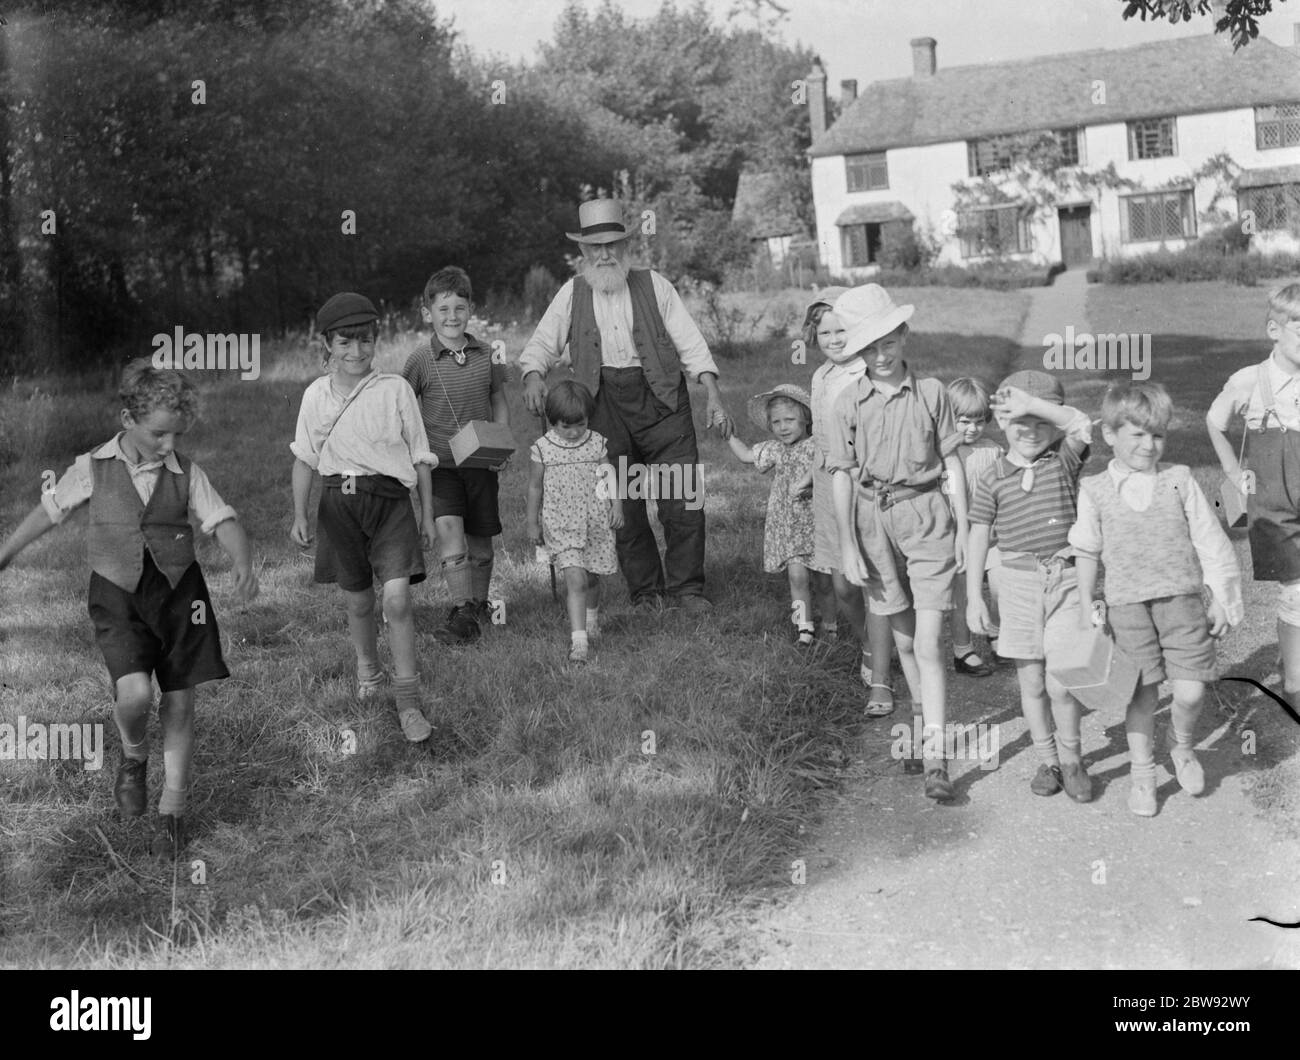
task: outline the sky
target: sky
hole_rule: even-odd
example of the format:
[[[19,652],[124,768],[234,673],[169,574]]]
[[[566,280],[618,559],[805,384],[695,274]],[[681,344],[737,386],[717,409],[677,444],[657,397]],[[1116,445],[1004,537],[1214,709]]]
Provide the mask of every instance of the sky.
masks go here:
[[[1210,32],[1210,16],[1175,26],[1163,20],[1122,20],[1123,0],[780,0],[789,11],[780,32],[788,42],[805,44],[820,54],[827,71],[829,92],[836,96],[841,79],[858,79],[860,89],[870,81],[911,76],[910,40],[921,35],[936,38],[939,68],[1071,51],[1119,47]],[[481,56],[500,55],[511,60],[534,59],[537,41],[548,40],[567,0],[431,0],[442,19],[451,16],[462,41]],[[1293,42],[1293,25],[1300,21],[1300,2],[1276,2],[1274,12],[1260,20],[1261,35],[1286,46]],[[618,0],[627,15],[641,19],[657,11],[662,0]],[[734,0],[705,0],[705,7],[724,20]],[[599,0],[584,0],[589,12],[599,7]],[[741,24],[752,25],[745,15]]]

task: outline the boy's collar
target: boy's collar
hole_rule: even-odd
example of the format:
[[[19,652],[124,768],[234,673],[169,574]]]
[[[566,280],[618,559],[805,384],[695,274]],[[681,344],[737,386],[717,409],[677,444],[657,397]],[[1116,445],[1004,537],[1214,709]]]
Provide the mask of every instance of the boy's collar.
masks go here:
[[[906,361],[902,361],[903,372],[897,384],[897,390],[910,389],[915,389],[914,382],[914,377],[909,365]],[[864,371],[863,377],[869,385],[869,390],[873,390],[878,389],[876,381],[871,375],[869,369]],[[863,363],[865,368],[866,363],[864,359]]]
[[[121,447],[121,440],[126,431],[120,431],[111,439],[103,444],[91,453],[93,459],[109,459],[116,458],[122,460],[128,467],[133,468],[164,466],[172,473],[181,474],[182,470],[174,450],[160,461],[133,463]]]
[[[1061,437],[1049,444],[1031,463],[1012,462],[1023,460],[1020,456],[1010,449],[998,459],[998,477],[1005,478],[1036,465],[1043,460],[1056,456],[1065,437]]]
[[[1120,462],[1118,458],[1112,458],[1108,465],[1108,471],[1117,484],[1134,475],[1156,475],[1159,470],[1159,464],[1147,472],[1130,468]]]
[[[1300,380],[1300,369],[1293,373],[1288,371],[1281,364],[1277,352],[1277,347],[1276,343],[1270,353],[1268,360],[1270,368],[1276,378],[1280,378],[1284,381],[1282,385],[1293,381]]]
[[[468,332],[464,333],[464,346],[459,350],[454,350],[447,346],[440,336],[435,331],[430,338],[430,345],[434,359],[438,359],[446,355],[456,360],[458,364],[464,364],[466,358],[471,351],[477,351],[482,349],[483,345]]]

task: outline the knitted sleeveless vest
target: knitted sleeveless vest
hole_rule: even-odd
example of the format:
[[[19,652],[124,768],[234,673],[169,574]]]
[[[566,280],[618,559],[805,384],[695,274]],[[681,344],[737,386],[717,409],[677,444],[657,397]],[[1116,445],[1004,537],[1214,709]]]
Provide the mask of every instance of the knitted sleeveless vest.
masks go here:
[[[1109,471],[1083,479],[1081,485],[1100,512],[1103,541],[1101,561],[1105,569],[1105,597],[1108,605],[1142,602],[1159,598],[1201,592],[1203,577],[1189,531],[1182,495],[1190,479],[1190,470],[1184,465],[1159,466],[1152,504],[1145,512],[1135,512],[1122,501]]]

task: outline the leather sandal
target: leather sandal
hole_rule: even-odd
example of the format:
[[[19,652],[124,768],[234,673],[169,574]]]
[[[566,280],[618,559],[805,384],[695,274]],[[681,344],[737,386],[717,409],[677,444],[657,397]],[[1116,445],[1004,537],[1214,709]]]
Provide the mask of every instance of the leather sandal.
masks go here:
[[[865,715],[870,718],[887,717],[895,711],[892,688],[889,684],[871,683],[870,687],[871,691],[868,702],[865,708]],[[881,694],[876,692],[875,689],[883,689],[889,700],[884,699]]]
[[[982,660],[975,663],[965,661],[973,657],[979,661],[979,657],[975,651],[971,650],[959,657],[954,657],[954,667],[957,673],[977,677],[984,677],[992,675],[994,671],[992,666]]]

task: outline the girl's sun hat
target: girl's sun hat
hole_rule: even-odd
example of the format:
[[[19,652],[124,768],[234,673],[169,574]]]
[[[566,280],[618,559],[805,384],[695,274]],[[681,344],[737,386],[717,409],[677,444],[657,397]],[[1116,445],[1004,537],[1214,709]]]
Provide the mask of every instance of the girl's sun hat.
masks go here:
[[[819,305],[834,306],[835,301],[850,289],[842,286],[828,286],[816,292],[812,300],[807,305],[801,328],[801,333],[807,331],[811,324],[811,319],[813,312]]]
[[[897,305],[882,286],[875,284],[868,284],[848,290],[833,303],[833,310],[840,319],[846,331],[845,350],[855,353],[859,352],[908,321],[914,313],[914,305]]]
[[[747,404],[748,417],[754,425],[764,431],[770,430],[768,419],[768,403],[773,399],[779,397],[791,399],[803,406],[809,426],[811,426],[811,400],[807,391],[796,385],[783,383],[770,390],[750,398]]]

